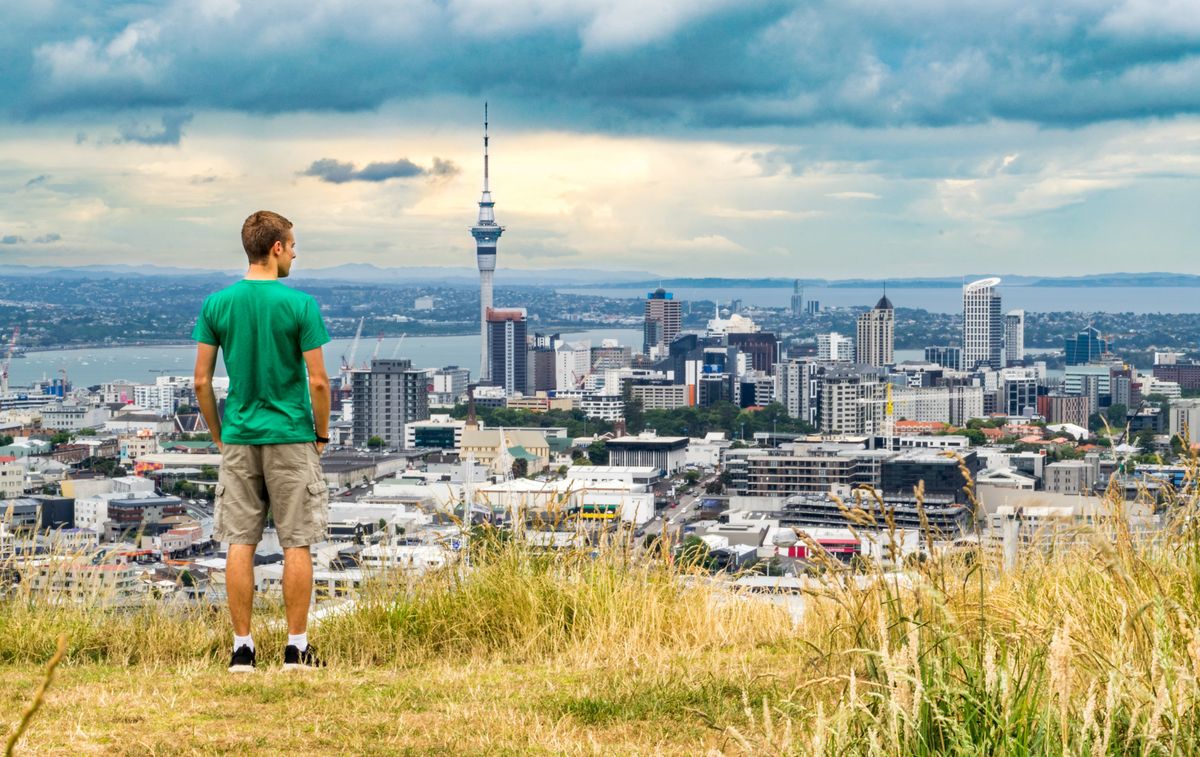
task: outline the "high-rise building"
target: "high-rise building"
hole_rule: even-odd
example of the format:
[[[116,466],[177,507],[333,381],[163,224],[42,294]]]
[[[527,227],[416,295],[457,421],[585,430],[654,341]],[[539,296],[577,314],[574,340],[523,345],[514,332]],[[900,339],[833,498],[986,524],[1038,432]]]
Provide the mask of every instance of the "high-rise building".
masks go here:
[[[1004,341],[1005,349],[1005,365],[1020,365],[1024,359],[1024,340],[1025,310],[1017,309],[1008,312],[1005,317]]]
[[[387,447],[399,448],[404,444],[404,424],[429,418],[429,376],[427,371],[413,368],[411,361],[406,359],[374,359],[369,370],[356,370],[351,373],[351,389],[354,412],[352,422],[352,443],[356,446],[366,446],[371,437],[379,436]]]
[[[875,369],[856,366],[852,367],[842,367],[827,371],[821,376],[820,403],[820,428],[822,432],[832,434],[873,434],[881,431],[884,414],[883,403],[884,391],[880,372]]]
[[[982,366],[998,370],[1003,367],[1003,357],[1004,321],[1001,314],[1001,298],[995,287],[1000,283],[1000,278],[987,278],[964,285],[963,366],[964,370],[974,370]]]
[[[798,279],[794,281],[793,291],[790,302],[790,309],[792,316],[797,317],[803,315],[803,289]]]
[[[818,360],[825,362],[855,362],[854,344],[852,339],[837,332],[817,334],[818,348]]]
[[[749,333],[732,332],[726,335],[727,344],[732,347],[736,347],[747,356],[748,369],[755,370],[770,374],[779,359],[779,341],[774,333],[760,331]]]
[[[954,346],[933,346],[925,348],[924,354],[925,362],[934,363],[948,369],[957,371],[962,369],[962,351],[960,347]]]
[[[430,406],[453,406],[463,399],[466,395],[470,378],[468,369],[455,366],[447,366],[433,372],[430,377],[429,389],[430,395],[429,400]]]
[[[483,191],[478,205],[479,209],[477,222],[470,230],[476,244],[477,262],[480,275],[481,351],[480,382],[487,384],[491,378],[490,368],[487,314],[493,303],[493,280],[496,263],[496,252],[498,240],[505,229],[496,223],[494,215],[494,203],[491,197],[489,185],[488,125],[487,106],[485,102],[484,138],[484,160]]]
[[[888,366],[894,364],[894,308],[885,294],[871,310],[860,315],[857,320],[855,358],[857,362],[878,367]]]
[[[527,316],[525,308],[488,308],[486,320],[490,358],[490,384],[503,388],[507,394],[524,393],[527,389]]]
[[[655,357],[665,356],[670,345],[678,335],[681,327],[681,302],[674,299],[674,295],[660,287],[653,292],[648,293],[645,303],[644,328],[644,341],[643,354]]]
[[[816,300],[807,300],[804,304],[804,310],[806,315],[817,315],[820,311],[820,303]]]
[[[1104,355],[1110,352],[1110,345],[1108,341],[1102,338],[1099,330],[1091,325],[1072,337],[1065,340],[1065,365],[1084,365],[1100,359]]]

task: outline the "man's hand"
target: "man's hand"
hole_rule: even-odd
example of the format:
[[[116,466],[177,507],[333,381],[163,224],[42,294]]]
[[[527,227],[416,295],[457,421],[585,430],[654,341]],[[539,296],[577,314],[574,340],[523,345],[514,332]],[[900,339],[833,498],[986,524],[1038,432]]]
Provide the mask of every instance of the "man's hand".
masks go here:
[[[319,456],[323,455],[326,448],[326,443],[320,442],[314,442],[315,447],[317,452]]]

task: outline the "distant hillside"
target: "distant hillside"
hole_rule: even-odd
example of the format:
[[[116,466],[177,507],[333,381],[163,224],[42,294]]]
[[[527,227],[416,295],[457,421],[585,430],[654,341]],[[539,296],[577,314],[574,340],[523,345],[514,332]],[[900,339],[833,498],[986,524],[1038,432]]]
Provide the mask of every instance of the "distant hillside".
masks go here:
[[[646,271],[605,270],[572,268],[560,269],[524,269],[502,268],[496,271],[496,284],[511,286],[587,286],[652,290],[660,286],[671,288],[791,288],[797,279],[714,277],[665,278]],[[294,269],[292,278],[298,281],[338,281],[369,284],[477,286],[479,273],[476,268],[443,266],[384,267],[371,264],[350,263],[336,266],[311,269],[299,266]],[[63,267],[14,265],[0,265],[0,277],[47,277],[67,280],[106,279],[117,277],[193,277],[209,279],[222,279],[241,275],[242,269],[211,269],[149,265],[138,266],[118,264]],[[1200,287],[1200,275],[1164,272],[1105,273],[1074,277],[1041,277],[999,274],[1005,286],[1058,287]],[[889,289],[934,288],[959,288],[965,282],[998,274],[981,273],[964,276],[872,279],[798,279],[803,287],[878,289],[885,284]]]

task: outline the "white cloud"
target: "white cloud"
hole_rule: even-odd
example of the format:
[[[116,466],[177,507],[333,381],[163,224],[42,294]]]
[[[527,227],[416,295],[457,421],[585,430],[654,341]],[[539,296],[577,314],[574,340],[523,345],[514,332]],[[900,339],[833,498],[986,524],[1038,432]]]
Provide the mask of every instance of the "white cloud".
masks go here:
[[[826,196],[834,199],[849,200],[874,200],[881,199],[881,195],[873,192],[857,191],[840,191],[825,194]]]

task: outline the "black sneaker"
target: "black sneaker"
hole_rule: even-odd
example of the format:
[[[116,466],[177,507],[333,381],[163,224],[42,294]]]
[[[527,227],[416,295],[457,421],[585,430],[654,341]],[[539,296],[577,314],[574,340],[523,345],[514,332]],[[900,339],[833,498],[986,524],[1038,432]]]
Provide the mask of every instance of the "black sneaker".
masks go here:
[[[316,655],[313,646],[309,644],[302,653],[295,645],[288,645],[285,649],[283,670],[299,670],[325,667],[326,663]]]
[[[247,645],[242,645],[235,650],[232,655],[228,671],[232,673],[246,673],[255,671],[256,661],[256,651]]]

